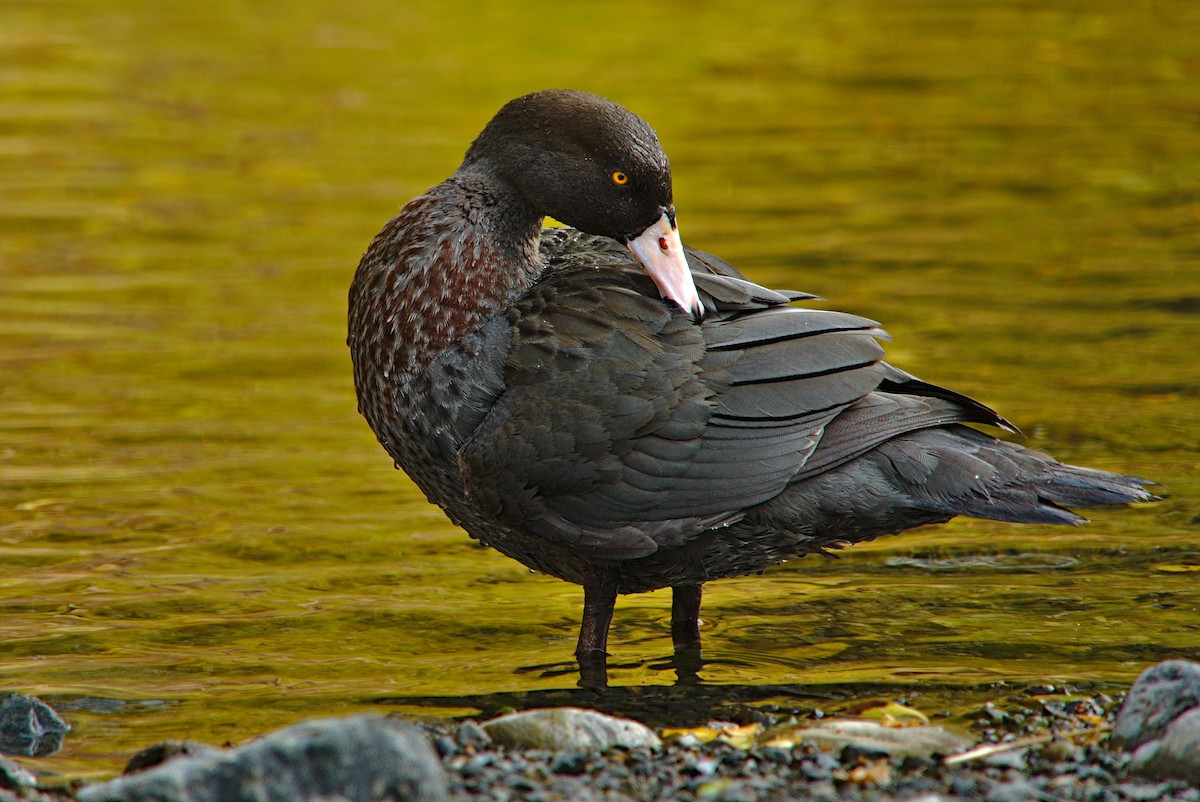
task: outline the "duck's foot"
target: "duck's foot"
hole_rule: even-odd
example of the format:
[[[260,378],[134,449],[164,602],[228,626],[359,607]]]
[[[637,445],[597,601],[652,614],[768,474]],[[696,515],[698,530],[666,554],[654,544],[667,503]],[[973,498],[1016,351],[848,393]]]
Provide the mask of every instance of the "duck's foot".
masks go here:
[[[677,653],[693,651],[699,654],[701,640],[699,628],[699,615],[702,598],[702,583],[692,585],[681,585],[672,587],[673,596],[671,629],[674,648]]]
[[[580,670],[580,687],[602,688],[607,686],[607,637],[613,614],[619,581],[619,569],[609,564],[594,563],[589,566],[584,582],[584,602],[583,617],[576,652]]]
[[[584,653],[577,653],[577,659],[579,670],[579,676],[578,687],[598,690],[607,688],[607,653],[603,651],[595,651]]]

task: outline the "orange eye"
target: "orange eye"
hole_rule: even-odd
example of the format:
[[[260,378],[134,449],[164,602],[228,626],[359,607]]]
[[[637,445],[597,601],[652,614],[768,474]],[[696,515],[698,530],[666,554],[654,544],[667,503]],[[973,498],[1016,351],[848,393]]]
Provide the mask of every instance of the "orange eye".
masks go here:
[[[626,173],[619,171],[615,171],[611,174],[611,178],[614,184],[621,186],[628,184],[629,178]]]

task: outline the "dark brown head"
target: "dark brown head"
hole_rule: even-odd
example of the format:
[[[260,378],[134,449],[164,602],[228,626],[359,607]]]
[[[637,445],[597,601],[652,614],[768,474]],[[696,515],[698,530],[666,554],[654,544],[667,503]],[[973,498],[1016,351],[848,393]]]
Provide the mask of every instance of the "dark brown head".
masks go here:
[[[519,97],[501,108],[470,147],[461,170],[484,169],[517,189],[533,210],[584,231],[613,238],[629,246],[666,297],[698,315],[701,311],[676,228],[670,165],[654,131],[644,120],[621,106],[591,94],[570,90],[547,90]]]
[[[572,90],[546,90],[514,99],[501,108],[470,147],[463,167],[484,161],[520,191],[533,208],[575,228],[627,242],[668,212],[673,216],[670,164],[653,130],[643,120],[622,107],[594,95]]]

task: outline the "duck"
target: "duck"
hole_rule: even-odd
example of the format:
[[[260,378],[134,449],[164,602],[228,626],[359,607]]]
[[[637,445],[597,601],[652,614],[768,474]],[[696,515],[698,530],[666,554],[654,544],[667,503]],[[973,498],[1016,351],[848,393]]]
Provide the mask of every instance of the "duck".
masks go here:
[[[1066,464],[974,427],[1018,430],[989,407],[958,392],[927,382],[885,362],[881,324],[858,315],[801,305],[815,296],[760,287],[721,258],[682,244],[673,195],[671,165],[651,125],[619,104],[578,90],[544,90],[507,102],[483,128],[453,175],[412,200],[374,237],[357,266],[349,292],[348,336],[358,408],[393,462],[468,536],[541,573],[583,586],[583,615],[574,653],[583,677],[604,682],[608,635],[618,595],[672,588],[671,636],[675,652],[699,652],[702,589],[711,580],[759,573],[777,564],[962,516],[1030,524],[1080,524],[1074,509],[1152,500],[1146,479]]]

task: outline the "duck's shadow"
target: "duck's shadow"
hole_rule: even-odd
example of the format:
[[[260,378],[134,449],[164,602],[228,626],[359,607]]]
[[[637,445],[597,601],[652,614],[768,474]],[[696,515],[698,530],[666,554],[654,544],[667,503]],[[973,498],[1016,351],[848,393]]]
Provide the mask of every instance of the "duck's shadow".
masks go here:
[[[817,687],[801,683],[752,685],[706,684],[701,675],[706,662],[697,654],[679,654],[656,660],[645,666],[654,670],[675,671],[676,681],[670,685],[609,686],[602,684],[588,684],[586,677],[580,678],[579,687],[452,696],[391,696],[369,700],[378,705],[429,708],[434,715],[439,708],[449,709],[476,708],[479,712],[468,717],[490,718],[509,711],[545,707],[579,706],[637,720],[655,728],[701,725],[713,719],[748,721],[788,714],[807,716],[815,710],[865,696],[898,695],[911,688],[878,684],[853,684]],[[572,661],[517,668],[514,673],[542,677],[580,677],[580,666]],[[642,663],[612,663],[607,667],[615,672],[643,667]]]

